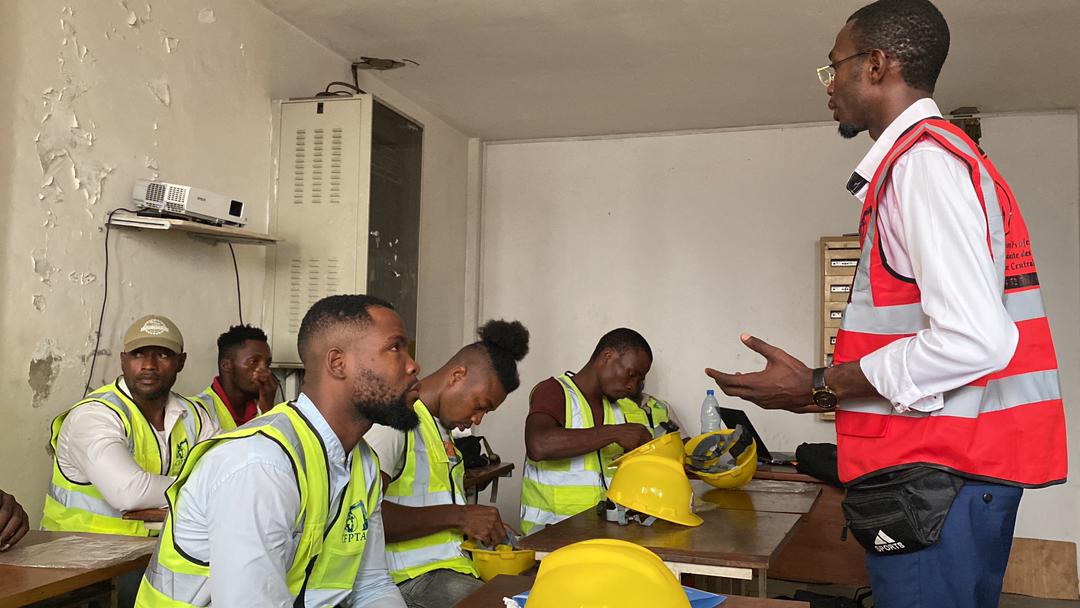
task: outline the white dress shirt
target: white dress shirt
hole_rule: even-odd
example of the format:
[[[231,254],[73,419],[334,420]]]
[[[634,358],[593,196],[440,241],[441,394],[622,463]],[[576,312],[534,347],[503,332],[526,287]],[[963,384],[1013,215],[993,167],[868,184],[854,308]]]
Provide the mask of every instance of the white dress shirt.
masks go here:
[[[174,427],[188,411],[177,394],[172,393],[166,405],[163,432],[155,429],[163,470],[155,472],[144,471],[134,460],[132,439],[125,435],[124,423],[110,407],[100,403],[88,403],[78,407],[67,416],[62,424],[57,443],[56,457],[60,468],[66,477],[77,483],[92,483],[113,508],[123,511],[162,507],[166,505],[165,491],[175,478],[163,474],[171,467],[171,452],[168,439]],[[205,440],[220,432],[216,422],[196,407],[202,422],[201,433],[195,442]],[[117,382],[119,389],[130,398],[130,393],[122,376]]]
[[[286,577],[302,535],[294,526],[301,508],[296,479],[290,458],[272,439],[256,435],[240,440],[227,442],[208,451],[180,491],[177,510],[173,515],[173,532],[176,545],[193,558],[211,563],[210,596],[214,607],[258,606],[289,608],[295,601],[287,586]],[[387,572],[381,507],[369,516],[367,539],[360,568],[347,606],[376,608],[406,608],[400,593]],[[346,455],[337,436],[308,397],[302,393],[295,403],[322,439],[328,454],[332,513],[337,511],[351,477],[352,454]],[[375,462],[365,462],[365,475],[377,474]]]
[[[921,292],[921,307],[930,321],[929,328],[892,343],[860,359],[860,367],[871,384],[901,412],[911,409],[929,413],[943,407],[942,393],[1004,368],[1014,354],[1019,334],[1005,308],[1003,298],[1004,276],[996,270],[987,242],[986,219],[965,164],[935,142],[923,140],[896,161],[879,203],[878,222],[884,258],[896,273],[915,280]],[[882,159],[906,130],[921,119],[942,115],[934,100],[925,97],[912,104],[886,128],[854,171],[865,183],[871,180]],[[854,196],[864,202],[869,184],[864,183]],[[861,181],[854,175],[850,184]]]

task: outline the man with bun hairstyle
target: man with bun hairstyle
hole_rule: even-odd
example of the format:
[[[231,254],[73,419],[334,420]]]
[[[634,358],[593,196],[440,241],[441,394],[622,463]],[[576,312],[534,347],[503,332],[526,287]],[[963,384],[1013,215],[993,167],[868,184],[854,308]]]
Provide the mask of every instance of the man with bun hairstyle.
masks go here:
[[[494,506],[467,504],[463,487],[464,463],[451,438],[452,429],[464,430],[481,422],[485,415],[495,410],[520,383],[516,364],[528,353],[529,332],[519,321],[490,320],[477,331],[481,339],[460,349],[443,367],[419,381],[419,397],[412,406],[421,423],[413,430],[404,432],[376,424],[364,437],[379,455],[386,490],[383,505],[389,571],[410,608],[449,608],[483,584],[470,560],[460,548],[465,534],[487,544],[499,544],[507,535],[498,511]]]

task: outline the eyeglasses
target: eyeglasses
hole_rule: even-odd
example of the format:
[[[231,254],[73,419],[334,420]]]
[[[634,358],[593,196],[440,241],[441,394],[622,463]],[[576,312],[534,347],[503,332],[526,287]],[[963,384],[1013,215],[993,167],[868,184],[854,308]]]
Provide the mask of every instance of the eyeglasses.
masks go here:
[[[836,75],[836,68],[842,63],[854,58],[871,53],[873,50],[866,50],[857,53],[845,58],[821,67],[816,70],[817,75],[823,86],[827,87],[831,85]]]

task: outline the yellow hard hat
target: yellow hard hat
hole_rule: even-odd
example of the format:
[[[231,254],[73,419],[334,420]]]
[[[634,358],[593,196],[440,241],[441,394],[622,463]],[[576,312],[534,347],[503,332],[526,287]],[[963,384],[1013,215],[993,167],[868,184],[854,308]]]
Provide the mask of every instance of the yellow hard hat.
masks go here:
[[[680,463],[683,459],[684,453],[683,443],[678,433],[669,433],[650,441],[627,453],[614,460],[612,464],[617,466],[631,458],[638,456],[651,454],[665,457],[673,459]]]
[[[756,471],[757,464],[756,443],[751,439],[746,447],[736,456],[734,466],[730,469],[711,473],[707,472],[694,470],[691,458],[700,443],[707,438],[714,436],[728,437],[737,431],[726,429],[708,433],[695,437],[685,444],[685,462],[690,468],[691,474],[715,488],[728,489],[741,487],[751,480]],[[720,454],[714,454],[712,463],[716,461]]]
[[[612,539],[592,539],[568,545],[553,552],[541,561],[540,569],[527,599],[526,608],[690,608],[690,603],[678,580],[657,555],[645,548],[630,542]]]
[[[462,544],[462,549],[471,552],[473,562],[481,579],[486,582],[501,574],[516,575],[529,569],[535,564],[535,550],[515,550],[509,545],[504,544],[496,546],[494,550],[484,549],[471,538]]]
[[[666,457],[654,455],[645,455],[628,459],[617,469],[607,494],[610,500],[628,509],[686,526],[699,526],[703,520],[692,512],[693,490],[680,462]]]

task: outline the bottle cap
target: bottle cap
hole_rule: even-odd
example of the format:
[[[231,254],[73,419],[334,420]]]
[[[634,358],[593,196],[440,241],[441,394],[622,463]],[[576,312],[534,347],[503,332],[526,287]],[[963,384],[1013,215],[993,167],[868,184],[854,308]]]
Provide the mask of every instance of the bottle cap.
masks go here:
[[[707,389],[707,396],[711,396],[714,395],[714,390],[712,389]]]

